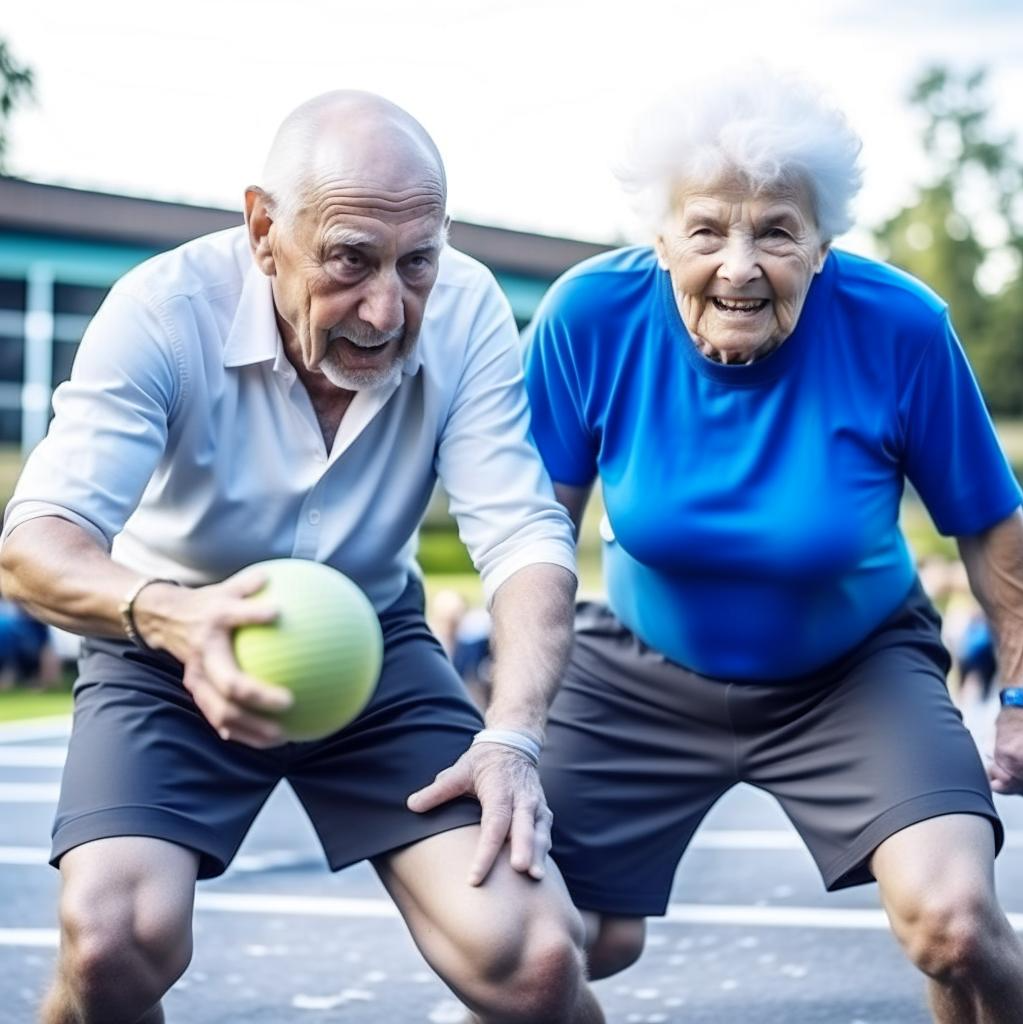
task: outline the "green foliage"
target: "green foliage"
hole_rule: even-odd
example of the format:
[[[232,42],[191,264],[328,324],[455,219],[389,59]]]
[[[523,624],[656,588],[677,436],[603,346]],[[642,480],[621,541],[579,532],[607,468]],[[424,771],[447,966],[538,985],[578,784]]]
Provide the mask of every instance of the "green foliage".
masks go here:
[[[34,97],[34,75],[32,69],[27,66],[19,64],[11,53],[6,41],[0,38],[0,173],[4,173],[6,168],[5,160],[9,141],[7,129],[12,115],[19,103]]]
[[[960,75],[941,67],[928,68],[914,86],[909,100],[925,114],[922,142],[933,168],[933,181],[920,188],[915,202],[897,213],[874,233],[885,258],[925,281],[949,303],[953,322],[966,348],[992,412],[1015,415],[1023,413],[1023,201],[1023,168],[1014,136],[998,136],[990,122],[990,106],[984,90],[986,75],[983,69]],[[993,294],[980,288],[980,281],[995,263],[1002,266],[1002,278]],[[979,204],[988,230],[979,234],[976,221]]]
[[[443,575],[473,573],[474,567],[466,550],[451,523],[451,528],[425,528],[421,530],[417,560],[425,573]]]
[[[62,685],[60,688],[45,692],[32,689],[18,688],[0,692],[0,722],[40,718],[70,714],[72,709],[72,699],[69,685]]]

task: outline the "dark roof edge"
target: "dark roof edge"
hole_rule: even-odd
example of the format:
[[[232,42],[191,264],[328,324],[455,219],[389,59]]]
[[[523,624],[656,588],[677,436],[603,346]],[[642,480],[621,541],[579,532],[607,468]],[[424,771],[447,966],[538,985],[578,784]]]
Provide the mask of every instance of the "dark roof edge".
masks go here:
[[[243,217],[239,211],[97,192],[0,176],[0,225],[29,232],[86,237],[93,240],[161,247],[172,247],[203,234],[239,225]],[[552,278],[584,258],[606,251],[609,245],[457,221],[451,222],[451,244],[494,269]]]

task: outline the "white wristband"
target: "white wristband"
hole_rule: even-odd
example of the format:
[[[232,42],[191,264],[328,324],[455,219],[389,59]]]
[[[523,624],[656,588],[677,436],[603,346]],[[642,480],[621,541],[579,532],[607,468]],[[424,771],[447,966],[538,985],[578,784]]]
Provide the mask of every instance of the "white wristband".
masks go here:
[[[494,743],[508,747],[517,751],[525,756],[535,767],[539,765],[541,746],[537,741],[527,734],[512,730],[495,729],[485,728],[475,735],[471,745],[482,743]]]

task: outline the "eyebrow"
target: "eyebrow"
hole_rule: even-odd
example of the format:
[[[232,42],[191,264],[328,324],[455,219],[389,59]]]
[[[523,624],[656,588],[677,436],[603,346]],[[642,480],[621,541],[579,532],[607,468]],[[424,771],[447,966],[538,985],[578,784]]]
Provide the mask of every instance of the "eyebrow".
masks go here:
[[[766,211],[758,220],[759,226],[773,226],[777,225],[792,226],[798,227],[803,223],[802,218],[795,210],[784,208],[773,208]]]
[[[344,228],[339,228],[327,232],[322,241],[322,246],[325,251],[341,247],[359,249],[373,249],[378,245],[378,241],[373,235],[356,229]],[[429,253],[440,251],[446,242],[444,231],[439,231],[413,245],[406,255]]]
[[[327,231],[323,239],[323,244],[325,248],[341,247],[366,248],[371,247],[376,243],[376,239],[368,233],[354,229],[346,228],[338,228]]]

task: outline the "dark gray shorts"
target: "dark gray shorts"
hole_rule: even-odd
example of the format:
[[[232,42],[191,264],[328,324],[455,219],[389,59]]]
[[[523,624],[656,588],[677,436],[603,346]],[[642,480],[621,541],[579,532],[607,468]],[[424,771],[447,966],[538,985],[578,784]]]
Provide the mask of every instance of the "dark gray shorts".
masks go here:
[[[414,579],[397,602],[380,615],[384,639],[383,669],[377,691],[361,717],[340,732],[321,741],[287,744],[265,752],[221,739],[199,712],[181,682],[182,665],[163,653],[142,651],[126,642],[94,639],[86,641],[75,688],[73,728],[53,833],[51,864],[73,847],[92,840],[125,835],[157,837],[200,852],[199,878],[213,877],[225,870],[263,803],[280,779],[288,779],[309,815],[333,870],[446,830],[480,821],[478,802],[463,798],[420,816],[405,809],[407,795],[429,782],[466,749],[482,723],[462,684],[424,621],[422,585]]]
[[[828,890],[872,881],[868,860],[879,844],[899,830],[924,819],[952,813],[977,814],[990,819],[1000,849],[1004,835],[977,750],[946,692],[948,657],[940,641],[938,616],[917,587],[902,607],[854,651],[813,675],[767,685],[702,677],[675,664],[643,644],[602,604],[580,604],[573,657],[551,713],[542,766],[545,790],[554,815],[554,855],[578,907],[613,914],[642,916],[665,913],[677,864],[699,824],[716,800],[734,784],[745,781],[774,795],[809,848]]]

